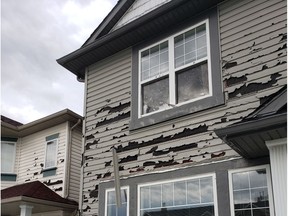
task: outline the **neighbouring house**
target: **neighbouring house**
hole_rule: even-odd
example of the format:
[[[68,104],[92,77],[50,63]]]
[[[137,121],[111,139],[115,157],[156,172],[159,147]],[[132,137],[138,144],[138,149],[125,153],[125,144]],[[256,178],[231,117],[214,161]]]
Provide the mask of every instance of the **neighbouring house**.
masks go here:
[[[18,215],[23,216],[63,216],[74,215],[78,209],[78,205],[80,186],[80,178],[82,143],[82,117],[68,109],[66,109],[27,124],[23,124],[1,115],[1,215],[6,216],[14,216]]]
[[[287,216],[287,89],[287,1],[279,0],[224,0],[119,0],[113,9],[79,49],[57,60],[59,64],[77,76],[77,80],[85,82],[84,150],[83,155],[80,205],[82,215],[105,216],[163,216],[169,215],[262,216]]]

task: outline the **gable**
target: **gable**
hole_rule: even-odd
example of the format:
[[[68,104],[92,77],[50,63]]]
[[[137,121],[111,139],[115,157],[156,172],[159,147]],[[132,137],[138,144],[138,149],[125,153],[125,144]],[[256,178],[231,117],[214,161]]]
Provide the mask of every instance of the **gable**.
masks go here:
[[[164,4],[165,4],[171,1],[172,0],[136,0],[130,7],[128,10],[121,18],[112,29],[111,31],[113,31],[123,26],[152,11]]]

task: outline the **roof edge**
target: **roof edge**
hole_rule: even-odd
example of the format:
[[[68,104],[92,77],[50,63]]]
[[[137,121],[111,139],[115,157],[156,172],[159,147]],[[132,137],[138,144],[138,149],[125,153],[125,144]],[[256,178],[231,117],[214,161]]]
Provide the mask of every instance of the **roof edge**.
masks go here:
[[[255,131],[272,128],[279,127],[280,127],[287,124],[287,113],[283,113],[275,115],[249,121],[247,121],[228,126],[227,127],[214,130],[215,133],[221,138],[236,136],[242,135],[243,134],[252,133]]]

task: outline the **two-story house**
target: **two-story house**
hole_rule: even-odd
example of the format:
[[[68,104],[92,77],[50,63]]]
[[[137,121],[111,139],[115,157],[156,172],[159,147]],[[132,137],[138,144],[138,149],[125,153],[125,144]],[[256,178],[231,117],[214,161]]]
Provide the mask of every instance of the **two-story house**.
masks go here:
[[[279,0],[119,0],[112,10],[81,47],[73,52],[57,60],[59,64],[69,70],[85,83],[84,149],[83,156],[80,206],[83,215],[106,216],[154,216],[175,215],[256,216],[271,215],[282,216],[287,215],[287,139],[287,98],[286,94],[287,76],[287,1]]]
[[[42,216],[62,216],[71,215],[77,212],[78,206],[80,182],[81,156],[82,148],[82,117],[68,109],[61,111],[32,122],[26,124],[25,125],[1,115],[1,215]]]

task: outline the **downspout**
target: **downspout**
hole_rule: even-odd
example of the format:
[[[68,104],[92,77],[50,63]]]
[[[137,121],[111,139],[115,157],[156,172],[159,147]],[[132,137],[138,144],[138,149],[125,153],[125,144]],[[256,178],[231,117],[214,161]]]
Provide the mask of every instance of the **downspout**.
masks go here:
[[[67,160],[66,162],[67,166],[65,174],[65,181],[64,181],[66,185],[64,193],[64,198],[68,198],[69,194],[69,191],[70,183],[68,183],[70,177],[71,157],[72,138],[72,131],[83,121],[80,119],[78,119],[77,123],[73,125],[70,129],[68,133],[68,140],[67,144],[66,159]]]

